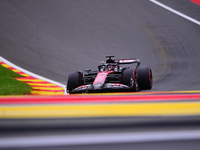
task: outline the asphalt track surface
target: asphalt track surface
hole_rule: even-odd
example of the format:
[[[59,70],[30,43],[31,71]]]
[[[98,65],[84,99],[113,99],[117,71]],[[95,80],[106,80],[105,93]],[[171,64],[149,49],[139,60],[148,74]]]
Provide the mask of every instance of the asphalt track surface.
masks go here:
[[[105,59],[105,55],[113,54],[118,58],[130,58],[135,57],[140,59],[142,66],[150,65],[153,71],[154,83],[152,91],[175,91],[196,90],[200,90],[200,65],[200,50],[200,26],[165,9],[147,0],[99,0],[69,0],[65,1],[61,0],[54,1],[46,0],[41,1],[37,0],[32,1],[28,0],[0,0],[0,27],[1,31],[0,38],[0,55],[19,66],[40,75],[64,84],[67,82],[67,75],[71,72],[88,68],[96,69],[100,61]],[[176,141],[131,143],[99,145],[91,145],[68,147],[72,149],[122,149],[133,149],[133,145],[136,149],[166,149],[199,149],[199,140]],[[158,0],[162,3],[188,16],[200,21],[200,6],[188,0]],[[149,130],[157,130],[157,127],[149,127],[153,124],[146,124],[142,129],[138,127],[133,130],[142,130],[145,128],[152,128]],[[190,123],[189,127],[182,127],[188,130],[198,126],[199,121]],[[168,127],[165,120],[158,128],[164,130]],[[173,127],[169,126],[175,131],[179,126]],[[132,132],[131,124],[127,131]],[[124,124],[120,127],[127,128]],[[66,147],[60,147],[60,149],[65,149]],[[124,122],[130,119],[125,118]],[[61,129],[60,133],[65,132]],[[86,132],[87,130],[79,132]]]

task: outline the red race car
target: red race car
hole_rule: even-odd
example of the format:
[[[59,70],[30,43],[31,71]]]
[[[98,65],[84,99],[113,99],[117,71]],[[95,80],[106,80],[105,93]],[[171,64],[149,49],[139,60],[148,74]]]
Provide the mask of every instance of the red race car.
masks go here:
[[[115,56],[113,55],[109,55],[105,57],[108,58],[106,61],[102,61],[98,67],[98,70],[94,70],[88,69],[85,70],[86,73],[84,74],[80,71],[70,73],[68,77],[67,88],[66,88],[68,93],[72,93],[93,92],[102,92],[123,91],[135,91],[147,89],[151,89],[152,87],[153,80],[152,79],[152,73],[151,68],[146,66],[140,67],[140,60],[138,59],[117,59],[115,60],[111,58]],[[136,65],[135,69],[128,67],[121,67],[121,65],[126,64],[132,64],[135,63]]]

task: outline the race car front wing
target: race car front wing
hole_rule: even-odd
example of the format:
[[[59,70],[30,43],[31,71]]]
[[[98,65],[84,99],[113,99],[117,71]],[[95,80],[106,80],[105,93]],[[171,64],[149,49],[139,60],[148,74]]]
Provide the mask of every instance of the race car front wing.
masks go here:
[[[115,91],[122,90],[120,91],[127,90],[131,90],[132,88],[126,85],[117,83],[106,83],[102,84],[93,84],[83,85],[76,88],[69,93],[76,93],[89,92],[87,93],[93,92],[108,91],[113,91],[117,90]]]

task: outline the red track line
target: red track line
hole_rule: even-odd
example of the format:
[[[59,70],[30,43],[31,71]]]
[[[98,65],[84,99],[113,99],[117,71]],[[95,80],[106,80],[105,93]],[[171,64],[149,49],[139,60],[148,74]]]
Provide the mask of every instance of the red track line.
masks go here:
[[[21,77],[18,79],[39,79],[31,76],[28,76],[26,77]]]
[[[16,72],[21,75],[22,74],[26,74],[25,73],[20,71],[21,72]],[[22,76],[23,76],[24,75],[22,75]]]
[[[30,85],[34,88],[35,87],[39,87],[52,88],[59,88],[59,87],[55,85],[56,86],[51,86],[39,85]],[[62,91],[63,91],[63,90],[62,89]]]
[[[47,89],[34,89],[32,90],[37,91],[50,92],[63,92],[63,90],[54,90],[54,88],[50,89],[49,90]]]
[[[34,97],[30,96],[20,97],[0,97],[0,104],[10,104],[35,103],[80,103],[100,103],[119,102],[150,102],[175,101],[189,101],[200,100],[200,94],[192,94],[194,95],[186,94],[179,94],[173,95],[175,94],[171,95],[143,95],[117,96],[82,96],[76,95],[56,96],[44,96],[40,97],[36,96]]]
[[[45,82],[41,82],[31,81],[23,81],[21,82],[29,83],[42,84],[52,84],[52,83],[44,81]],[[57,87],[58,87],[58,86],[57,85]]]
[[[7,69],[14,70],[18,70],[12,67],[6,67]]]
[[[199,5],[200,5],[200,0],[190,0],[193,2]]]

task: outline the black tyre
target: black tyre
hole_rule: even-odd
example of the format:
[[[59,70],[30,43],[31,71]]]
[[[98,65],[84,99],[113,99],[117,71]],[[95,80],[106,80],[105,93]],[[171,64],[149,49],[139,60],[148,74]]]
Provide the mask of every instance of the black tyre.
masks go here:
[[[77,88],[77,87],[82,85],[83,75],[81,72],[72,72],[74,73],[70,73],[68,77],[67,88],[67,92],[71,92],[73,89]]]
[[[153,81],[152,77],[152,73],[151,68],[146,66],[141,66],[143,67],[139,67],[136,69],[137,79],[138,86],[140,90],[149,89],[153,88],[152,87]]]
[[[126,85],[133,88],[134,91],[137,91],[137,85],[135,81],[135,71],[134,73],[133,69],[125,69],[127,70],[123,70],[122,75],[122,84]]]

